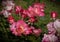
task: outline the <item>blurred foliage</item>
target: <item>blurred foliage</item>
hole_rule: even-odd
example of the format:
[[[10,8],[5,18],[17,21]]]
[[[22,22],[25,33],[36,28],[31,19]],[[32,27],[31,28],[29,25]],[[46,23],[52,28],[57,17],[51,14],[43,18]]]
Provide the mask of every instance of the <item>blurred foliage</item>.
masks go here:
[[[44,2],[46,4],[46,7],[45,7],[45,14],[46,16],[45,17],[37,17],[38,20],[38,22],[34,23],[34,26],[38,27],[37,27],[42,29],[42,34],[39,37],[36,37],[32,35],[29,35],[29,36],[22,36],[22,37],[18,37],[13,35],[13,34],[10,32],[10,30],[9,30],[9,23],[7,22],[7,19],[5,17],[3,17],[3,15],[0,15],[0,39],[2,42],[41,42],[44,33],[47,33],[48,32],[46,28],[46,26],[48,22],[52,21],[50,20],[51,17],[50,17],[50,13],[51,11],[57,11],[58,12],[58,18],[60,18],[60,5],[59,5],[60,3],[57,3],[57,2],[53,2],[49,0],[15,0],[15,4],[23,7],[24,9],[27,9],[28,8],[28,6],[32,5],[33,3],[37,1],[37,2],[41,2],[41,3]],[[18,15],[11,14],[15,17],[16,20],[20,19],[20,17],[18,17]],[[0,3],[0,10],[2,9],[1,3]],[[1,2],[1,1],[0,2]]]

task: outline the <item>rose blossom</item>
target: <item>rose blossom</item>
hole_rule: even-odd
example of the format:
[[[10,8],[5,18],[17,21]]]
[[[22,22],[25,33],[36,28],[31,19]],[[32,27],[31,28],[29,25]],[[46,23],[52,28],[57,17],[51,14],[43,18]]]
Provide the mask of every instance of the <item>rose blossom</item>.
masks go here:
[[[27,35],[32,33],[32,29],[31,31],[30,27],[28,27],[28,25],[22,20],[18,20],[15,24],[15,21],[10,27],[10,31],[11,29],[12,33],[18,36],[20,35],[21,37],[22,34]]]
[[[7,21],[11,24],[13,24],[15,21],[13,17],[14,16],[9,15],[11,16],[8,16]]]
[[[33,6],[35,7],[33,7],[34,9],[34,13],[35,11],[36,15],[41,16],[45,16],[44,12],[44,8],[45,6],[44,5],[39,3],[35,3]]]
[[[13,23],[10,27],[10,29],[14,35],[15,34],[17,36],[21,36],[24,31],[24,28],[27,28],[23,26],[26,26],[25,22],[22,20],[18,20],[18,21]]]
[[[47,24],[48,33],[51,34],[55,34],[56,32],[55,27],[54,29],[54,24],[55,23],[51,22]]]
[[[12,10],[13,8],[14,10],[15,3],[14,5],[13,1],[5,0],[7,1],[2,1],[2,5],[3,3],[5,7],[4,7],[7,11],[11,12]]]
[[[57,35],[60,36],[60,19],[56,19],[54,22],[54,26],[57,32]]]
[[[57,19],[56,21],[55,19],[54,26],[56,29],[60,28],[60,19]]]
[[[58,42],[58,40],[57,36],[56,36],[52,34],[44,34],[44,37],[42,38],[42,42]]]
[[[57,18],[58,14],[57,12],[53,11],[51,13],[51,18],[55,20]]]

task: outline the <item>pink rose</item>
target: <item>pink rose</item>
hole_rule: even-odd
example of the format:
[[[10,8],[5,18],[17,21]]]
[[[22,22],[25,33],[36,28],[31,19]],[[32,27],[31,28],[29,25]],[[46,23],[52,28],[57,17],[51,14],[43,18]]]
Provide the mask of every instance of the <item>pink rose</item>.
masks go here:
[[[42,42],[58,42],[58,38],[54,35],[52,34],[44,34],[44,37],[42,38]]]
[[[51,34],[55,34],[56,32],[55,27],[54,29],[54,24],[55,23],[51,22],[47,24],[48,33]]]
[[[11,24],[13,24],[15,21],[13,17],[13,16],[10,15],[10,17],[9,15],[7,21]]]
[[[52,19],[56,19],[57,15],[58,16],[57,12],[53,11],[51,13],[51,17]]]
[[[56,19],[54,22],[54,26],[57,32],[57,35],[60,36],[60,19]],[[60,38],[60,37],[59,36],[59,38]]]
[[[28,25],[22,20],[18,20],[15,24],[15,21],[12,25],[11,23],[10,29],[12,32],[14,34],[18,36],[20,35],[21,36],[26,30],[27,29],[28,31]]]
[[[32,6],[35,6],[33,8],[36,15],[39,16],[45,16],[44,11],[44,7],[45,7],[43,3],[42,4],[38,3],[36,3]]]

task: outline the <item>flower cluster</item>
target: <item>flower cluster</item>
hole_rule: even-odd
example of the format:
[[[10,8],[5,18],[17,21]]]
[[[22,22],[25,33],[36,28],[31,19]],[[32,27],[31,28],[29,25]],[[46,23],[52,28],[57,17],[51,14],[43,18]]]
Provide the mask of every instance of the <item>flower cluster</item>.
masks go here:
[[[2,14],[6,17],[9,17],[7,16],[11,15],[12,11],[13,10],[15,5],[13,1],[11,0],[12,1],[9,0],[5,0],[7,1],[2,1],[2,6],[3,4],[4,8],[0,13]]]
[[[47,24],[48,34],[45,34],[42,40],[42,42],[60,42],[60,19],[57,19],[54,22],[51,22]],[[56,33],[56,32],[58,32]],[[55,34],[57,34],[55,35]],[[50,36],[52,36],[50,37]],[[56,36],[57,35],[57,36]]]
[[[20,6],[15,6],[15,13],[19,15],[21,15],[22,19],[23,19],[28,17],[28,19],[29,17],[28,22],[32,23],[36,21],[36,18],[35,17],[39,16],[40,17],[44,17],[45,15],[44,11],[45,5],[44,3],[34,3],[33,5],[28,7],[28,9],[24,9]]]
[[[60,42],[60,36],[59,35],[60,35],[59,29],[60,30],[60,25],[59,24],[60,24],[59,19],[56,19],[58,15],[58,13],[54,11],[51,12],[51,17],[53,20],[56,20],[54,22],[50,22],[47,24],[48,34],[44,34],[44,37],[42,38],[42,42]],[[56,36],[58,34],[58,36]],[[59,38],[58,37],[59,36]],[[56,35],[55,35],[56,34]]]
[[[36,17],[44,17],[45,16],[44,9],[45,8],[45,4],[44,3],[34,3],[33,5],[28,7],[28,9],[23,9],[21,6],[17,6],[17,5],[15,5],[15,3],[12,0],[2,1],[2,4],[4,6],[4,8],[1,12],[6,17],[8,22],[9,22],[10,25],[10,30],[12,32],[12,34],[14,34],[15,36],[22,36],[22,35],[25,35],[26,36],[26,35],[29,35],[32,34],[36,36],[39,36],[41,34],[42,31],[41,28],[39,28],[37,29],[33,25],[30,25],[32,23],[38,22],[36,21],[37,20]],[[58,37],[54,35],[56,34],[57,31],[60,36],[60,31],[59,31],[60,30],[60,20],[59,19],[56,20],[57,21],[51,22],[47,24],[48,34],[44,34],[44,37],[42,38],[42,42],[58,42]],[[13,11],[17,15],[21,16],[21,19],[19,19],[19,20],[15,21],[14,17],[12,16]],[[53,11],[51,12],[51,17],[54,20],[56,19],[57,16],[57,12]],[[26,21],[24,19],[29,18]],[[26,22],[28,22],[27,24]],[[30,23],[30,24],[29,23]]]
[[[45,16],[44,12],[45,4],[43,3],[34,3],[31,7],[30,5],[28,9],[24,9],[20,6],[17,6],[15,7],[16,9],[15,13],[17,14],[22,13],[21,15],[24,19],[26,16],[30,17],[43,16]]]
[[[6,17],[8,22],[9,22],[10,26],[10,30],[12,33],[13,34],[17,36],[27,35],[32,34],[36,36],[39,36],[41,34],[42,30],[40,28],[36,29],[35,27],[31,25],[32,26],[28,26],[30,25],[25,22],[31,23],[34,23],[36,20],[36,18],[34,17],[39,16],[44,16],[45,14],[44,15],[44,10],[45,4],[44,3],[40,4],[42,3],[36,3],[32,5],[34,6],[29,6],[29,8],[28,9],[24,9],[20,6],[16,6],[14,2],[10,0],[6,0],[8,1],[2,1],[2,3],[4,7],[4,8],[1,13]],[[13,11],[14,12],[18,15],[22,17],[22,18],[16,21],[15,20],[13,16],[12,15]],[[24,21],[25,17],[26,19],[28,16],[28,20]]]

